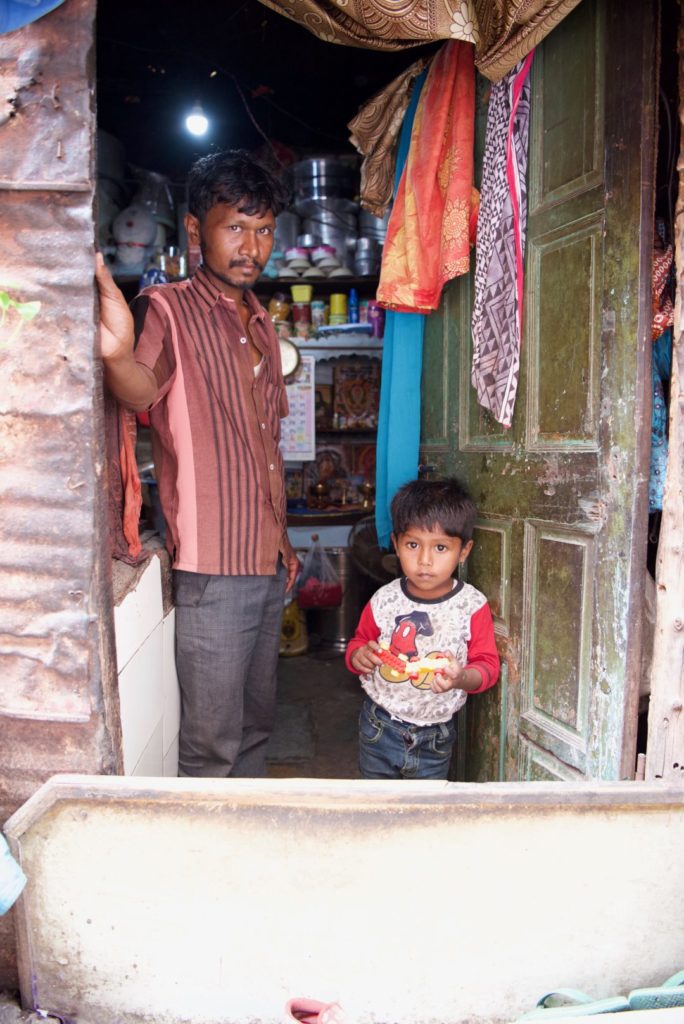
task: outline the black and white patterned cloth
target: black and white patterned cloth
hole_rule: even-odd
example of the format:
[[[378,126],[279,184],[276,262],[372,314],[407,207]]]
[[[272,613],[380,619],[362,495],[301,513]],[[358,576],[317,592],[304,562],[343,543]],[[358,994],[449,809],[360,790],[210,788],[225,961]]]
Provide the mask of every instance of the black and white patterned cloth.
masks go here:
[[[530,53],[499,82],[492,85],[488,110],[480,204],[477,232],[474,305],[472,315],[473,358],[471,379],[481,405],[490,410],[495,419],[505,427],[511,427],[518,381],[522,315],[523,271],[527,210],[526,182],[530,104],[529,74],[533,53]]]

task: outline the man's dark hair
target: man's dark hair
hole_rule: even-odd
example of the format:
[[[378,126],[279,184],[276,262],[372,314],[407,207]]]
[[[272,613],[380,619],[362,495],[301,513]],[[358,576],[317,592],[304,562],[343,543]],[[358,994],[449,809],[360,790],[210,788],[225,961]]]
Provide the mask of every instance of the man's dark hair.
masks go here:
[[[476,507],[464,486],[455,477],[442,480],[416,480],[403,485],[396,493],[391,504],[391,514],[394,534],[398,536],[413,527],[429,530],[440,528],[447,536],[458,537],[465,543],[471,540],[477,513]]]
[[[289,189],[267,169],[255,161],[243,150],[230,150],[203,156],[193,164],[188,175],[188,211],[201,221],[212,207],[220,202],[239,207],[240,211],[248,215],[263,215],[270,210],[275,217],[289,204]]]

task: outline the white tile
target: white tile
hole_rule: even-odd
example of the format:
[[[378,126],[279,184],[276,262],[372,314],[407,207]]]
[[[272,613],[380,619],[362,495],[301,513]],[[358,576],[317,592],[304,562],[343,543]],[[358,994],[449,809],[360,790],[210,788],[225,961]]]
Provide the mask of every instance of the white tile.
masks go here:
[[[163,625],[161,621],[119,675],[119,687],[124,759],[124,774],[130,774],[140,758],[155,730],[163,719],[163,682],[162,677],[163,655]]]
[[[168,751],[172,742],[178,733],[180,720],[180,696],[175,661],[175,608],[163,619],[163,720],[164,724],[163,737],[163,751],[165,756]]]
[[[160,559],[152,556],[135,590],[131,591],[114,610],[117,663],[119,672],[123,669],[163,617]]]
[[[156,777],[163,777],[162,735],[162,722],[160,720],[148,743],[131,774],[135,776]]]
[[[172,741],[167,752],[164,754],[163,763],[163,773],[165,777],[177,777],[178,773],[178,758],[179,738],[178,733]]]

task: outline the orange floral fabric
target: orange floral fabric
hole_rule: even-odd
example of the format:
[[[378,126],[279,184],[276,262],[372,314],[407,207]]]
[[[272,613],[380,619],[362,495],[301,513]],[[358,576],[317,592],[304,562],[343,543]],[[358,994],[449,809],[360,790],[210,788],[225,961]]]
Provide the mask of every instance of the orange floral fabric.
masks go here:
[[[474,147],[475,76],[472,45],[455,40],[444,45],[433,60],[417,108],[408,155],[388,224],[377,298],[383,306],[400,311],[426,313],[438,308],[443,285],[454,277],[467,273],[470,267],[470,241],[474,239],[478,207],[478,192],[473,188]]]

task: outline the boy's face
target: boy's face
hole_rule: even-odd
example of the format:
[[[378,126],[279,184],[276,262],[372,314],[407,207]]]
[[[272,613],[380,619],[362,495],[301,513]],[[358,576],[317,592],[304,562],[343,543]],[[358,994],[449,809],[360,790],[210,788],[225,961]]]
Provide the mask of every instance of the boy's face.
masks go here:
[[[420,600],[432,600],[440,598],[449,593],[453,587],[453,574],[459,563],[464,563],[472,547],[472,540],[463,545],[460,538],[447,536],[440,527],[430,530],[412,526],[407,531],[396,536],[392,534],[392,540],[400,562],[402,570],[407,579],[409,593]]]

